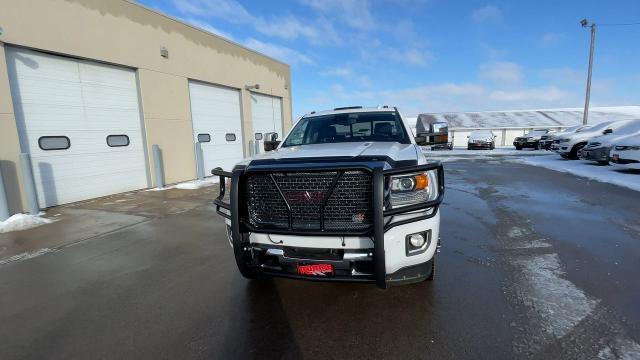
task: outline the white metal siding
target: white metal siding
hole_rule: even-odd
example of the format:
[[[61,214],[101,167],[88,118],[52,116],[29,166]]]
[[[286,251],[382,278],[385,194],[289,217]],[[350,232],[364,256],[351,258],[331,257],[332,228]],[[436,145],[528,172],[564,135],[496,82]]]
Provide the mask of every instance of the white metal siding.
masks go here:
[[[209,134],[211,141],[202,143],[204,170],[205,176],[210,176],[212,168],[221,167],[225,170],[230,171],[236,163],[243,159],[243,140],[240,98],[239,90],[232,89],[194,81],[190,81],[189,86],[194,137],[194,143],[198,141],[198,134]],[[226,134],[235,134],[236,141],[226,141]]]
[[[47,207],[147,187],[147,176],[135,71],[130,69],[88,61],[57,56],[19,48],[7,47],[6,52],[12,95],[20,138],[21,150],[31,154],[34,174],[40,207]],[[38,139],[43,136],[67,136],[70,140],[70,149],[43,151],[38,144]],[[129,137],[130,145],[123,147],[109,147],[106,142],[107,135],[124,135]]]
[[[284,135],[282,129],[282,102],[281,98],[255,93],[251,93],[252,105],[252,121],[254,133],[278,132],[278,139],[282,140]]]
[[[453,143],[454,147],[467,147],[468,143],[468,137],[472,131],[455,130]]]
[[[506,132],[505,142],[505,146],[508,146],[513,147],[513,142],[517,136],[518,137],[523,136],[528,131],[525,129],[507,129]]]

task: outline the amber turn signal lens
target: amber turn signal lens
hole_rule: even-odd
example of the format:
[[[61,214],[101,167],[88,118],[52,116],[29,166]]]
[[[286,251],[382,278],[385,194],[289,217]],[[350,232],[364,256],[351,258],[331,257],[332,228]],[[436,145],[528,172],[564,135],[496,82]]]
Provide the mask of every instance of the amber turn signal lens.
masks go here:
[[[420,190],[425,189],[427,188],[429,183],[428,176],[425,174],[415,175],[415,190]]]

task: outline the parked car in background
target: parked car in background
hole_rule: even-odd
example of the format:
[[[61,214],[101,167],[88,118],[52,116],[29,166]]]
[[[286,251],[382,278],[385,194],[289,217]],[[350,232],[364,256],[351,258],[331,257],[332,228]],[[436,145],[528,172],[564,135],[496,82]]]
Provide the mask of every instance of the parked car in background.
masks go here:
[[[636,135],[634,136],[625,137],[625,139],[621,140],[614,145],[610,153],[611,162],[618,166],[630,169],[640,169],[640,135]]]
[[[513,144],[515,146],[516,150],[520,150],[524,148],[528,148],[541,149],[540,141],[542,136],[547,134],[552,131],[548,129],[538,129],[536,130],[531,130],[525,135],[521,137],[515,137]]]
[[[625,140],[627,137],[640,135],[640,119],[638,120],[633,120],[609,134],[594,137],[587,142],[587,143],[578,154],[580,159],[590,161],[594,161],[604,165],[609,164],[610,159],[609,155],[612,148],[615,143]]]
[[[452,142],[448,142],[444,144],[435,145],[431,146],[431,150],[433,151],[438,150],[452,150],[453,148],[453,144]]]
[[[555,139],[552,149],[564,158],[574,159],[578,159],[578,153],[587,143],[591,139],[597,136],[611,133],[615,130],[627,124],[630,120],[624,120],[620,121],[609,121],[600,123],[587,130],[560,136]]]
[[[556,135],[556,131],[551,131],[546,134],[541,136],[539,142],[539,149],[549,150],[550,147],[552,142],[551,137],[552,139],[555,133]]]
[[[581,131],[589,129],[593,125],[576,125],[571,127],[570,127],[558,132],[550,132],[545,135],[541,136],[540,143],[540,148],[547,150],[550,150],[554,140],[559,136]]]
[[[496,135],[490,130],[473,130],[468,137],[468,150],[477,149],[486,149],[493,150],[495,147],[495,141]]]

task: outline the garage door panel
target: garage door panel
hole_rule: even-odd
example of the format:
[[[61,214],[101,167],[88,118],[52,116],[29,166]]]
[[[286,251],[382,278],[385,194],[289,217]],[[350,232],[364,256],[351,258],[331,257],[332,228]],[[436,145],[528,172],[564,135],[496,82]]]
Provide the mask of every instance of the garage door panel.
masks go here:
[[[226,170],[231,170],[233,166],[243,158],[240,92],[237,90],[213,85],[190,81],[189,85],[194,137],[194,142],[198,142],[198,134],[209,134],[211,141],[201,143],[203,158],[204,173],[209,176],[211,168],[220,167]],[[226,141],[225,135],[232,132],[236,137],[236,141]]]
[[[140,131],[140,125],[139,123],[140,115],[137,110],[117,109],[105,109],[87,108],[85,111],[85,117],[87,121],[86,125],[88,130],[105,131],[114,135],[116,131],[124,132],[135,131]]]
[[[23,107],[19,110],[15,108],[18,119],[29,119],[28,123],[18,120],[17,124],[20,130],[39,131],[54,131],[60,129],[60,122],[63,122],[71,126],[78,127],[82,126],[85,122],[83,109],[80,107],[74,107],[34,104],[27,107]]]
[[[15,87],[15,93],[20,104],[28,105],[29,104],[56,105],[65,104],[65,106],[82,108],[82,90],[79,83],[56,83],[55,81],[34,79],[27,79],[19,77],[19,85]]]
[[[107,89],[116,88],[127,89],[127,90],[136,92],[137,88],[135,80],[135,74],[132,72],[124,72],[121,67],[105,64],[100,64],[89,62],[81,62],[79,66],[79,72],[81,81],[87,85],[92,84],[100,86]]]
[[[106,161],[98,154],[94,154],[93,161],[86,160],[75,162],[66,161],[60,158],[36,158],[32,159],[33,164],[43,163],[47,163],[52,165],[58,179],[64,180],[79,179],[90,182],[103,182],[99,176],[111,175],[120,173],[127,174],[138,169],[145,162],[128,162],[126,156],[116,157],[111,157]],[[78,177],[75,171],[78,167],[82,167],[85,176]],[[109,181],[114,181],[114,178],[110,178]],[[126,160],[126,164],[121,163]],[[138,155],[142,156],[142,152]]]
[[[258,133],[277,132],[279,139],[283,139],[282,124],[282,113],[281,106],[282,102],[280,98],[261,94],[253,93],[251,94],[252,106],[252,120],[254,133]]]
[[[147,187],[146,165],[135,74],[133,70],[120,67],[44,54],[28,50],[9,48],[10,63],[15,63],[10,79],[17,120],[22,145],[31,155],[35,181],[41,207],[45,207]],[[51,150],[40,149],[38,140],[46,136],[63,136],[69,138],[69,149]],[[126,135],[129,139],[129,146],[111,147],[106,143],[108,135]],[[24,64],[39,64],[35,68]]]
[[[7,47],[6,49],[8,70],[12,74],[18,73],[22,77],[26,79],[35,79],[46,80],[46,79],[57,80],[61,85],[65,82],[78,83],[80,78],[79,71],[79,67],[77,62],[70,62],[65,58],[38,52],[30,50]]]
[[[136,97],[138,93],[124,89],[114,88],[110,89],[102,87],[102,88],[97,85],[83,85],[83,101],[86,108],[97,108],[138,110],[138,103]]]
[[[81,156],[92,153],[103,154],[115,153],[119,151],[133,151],[138,149],[142,149],[142,139],[130,131],[115,130],[111,131],[97,130],[91,130],[89,129],[80,131],[76,130],[73,131],[69,130],[59,129],[55,131],[33,131],[30,133],[29,140],[37,144],[38,140],[42,137],[53,136],[65,136],[69,138],[71,147],[65,150],[44,150],[37,147],[31,150],[32,157],[37,156],[60,156],[64,157],[69,156]],[[109,147],[106,138],[110,135],[121,135],[121,134],[129,136],[129,146],[123,147]]]

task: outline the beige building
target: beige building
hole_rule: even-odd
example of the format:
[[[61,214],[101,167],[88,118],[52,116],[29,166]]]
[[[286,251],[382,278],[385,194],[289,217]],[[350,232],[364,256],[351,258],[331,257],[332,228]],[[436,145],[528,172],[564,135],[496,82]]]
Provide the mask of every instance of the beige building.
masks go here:
[[[138,189],[156,186],[153,145],[160,148],[165,184],[196,179],[199,165],[207,175],[212,167],[230,168],[235,162],[251,154],[265,132],[278,132],[281,138],[291,125],[290,67],[286,64],[127,0],[0,0],[0,163],[11,213],[25,210],[27,205],[21,153],[29,153],[40,208]],[[202,152],[196,161],[196,142],[200,143]]]

